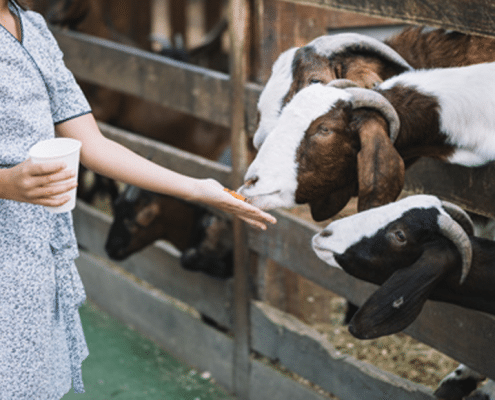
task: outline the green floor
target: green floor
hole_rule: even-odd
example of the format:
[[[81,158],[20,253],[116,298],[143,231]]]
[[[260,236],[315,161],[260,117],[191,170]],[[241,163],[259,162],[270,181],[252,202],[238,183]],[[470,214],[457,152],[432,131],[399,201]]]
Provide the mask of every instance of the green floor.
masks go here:
[[[200,373],[182,364],[151,341],[103,312],[91,303],[86,303],[80,310],[81,317],[90,355],[83,363],[83,377],[85,385],[86,393],[75,395],[72,391],[62,398],[66,400],[108,400],[112,399],[123,400],[157,399],[166,400],[209,400],[234,399],[212,382],[208,373]]]

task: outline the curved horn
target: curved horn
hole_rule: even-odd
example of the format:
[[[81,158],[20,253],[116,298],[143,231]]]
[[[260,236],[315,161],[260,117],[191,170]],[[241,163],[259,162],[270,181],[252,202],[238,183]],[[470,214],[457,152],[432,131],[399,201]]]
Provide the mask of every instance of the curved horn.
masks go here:
[[[382,95],[374,90],[359,88],[350,88],[345,90],[352,94],[351,102],[354,109],[367,107],[375,109],[381,113],[385,117],[389,124],[389,136],[392,143],[394,143],[398,135],[400,127],[400,119],[395,109],[387,99]]]
[[[344,89],[352,87],[359,87],[359,85],[355,82],[349,79],[336,79],[331,81],[325,86],[329,86],[341,89]]]
[[[342,34],[328,35],[321,36],[306,45],[308,47],[313,47],[317,53],[327,57],[332,57],[345,51],[362,51],[375,54],[398,65],[406,70],[412,70],[413,68],[409,65],[405,59],[389,46],[382,42],[369,36],[355,33],[340,33]]]
[[[447,213],[458,223],[459,223],[469,237],[470,236],[474,235],[474,225],[471,219],[467,213],[463,209],[456,205],[452,203],[442,200],[441,202],[442,206]]]
[[[443,235],[454,243],[461,255],[462,261],[462,272],[460,281],[460,285],[465,281],[470,269],[472,261],[472,250],[471,243],[466,232],[464,230],[459,223],[458,223],[451,217],[441,213],[438,217],[438,223],[440,231]]]

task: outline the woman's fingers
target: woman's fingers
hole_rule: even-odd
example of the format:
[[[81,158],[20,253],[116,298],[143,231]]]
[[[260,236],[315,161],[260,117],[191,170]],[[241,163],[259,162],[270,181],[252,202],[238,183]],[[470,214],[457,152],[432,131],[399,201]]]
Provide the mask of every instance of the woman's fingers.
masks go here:
[[[65,170],[67,166],[66,163],[62,162],[35,163],[32,163],[30,159],[26,163],[26,165],[29,169],[29,173],[34,176],[43,176],[53,174],[60,171]]]
[[[61,162],[39,163],[33,163],[29,160],[18,166],[17,178],[13,179],[17,182],[18,189],[20,196],[19,200],[47,206],[58,206],[66,203],[70,198],[67,192],[77,187],[77,181],[75,180],[76,172],[72,170],[68,170],[65,163]]]

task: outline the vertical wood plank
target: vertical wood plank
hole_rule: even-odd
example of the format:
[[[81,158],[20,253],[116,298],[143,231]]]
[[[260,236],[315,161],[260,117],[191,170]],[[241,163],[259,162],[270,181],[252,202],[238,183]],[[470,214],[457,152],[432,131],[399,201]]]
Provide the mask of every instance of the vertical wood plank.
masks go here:
[[[232,183],[236,188],[242,184],[243,176],[248,164],[248,154],[245,118],[245,103],[244,99],[247,68],[247,60],[249,17],[250,4],[248,0],[229,0],[229,22],[231,52],[230,59],[232,130]],[[233,386],[236,396],[240,399],[249,400],[250,364],[250,318],[249,307],[250,303],[249,274],[255,257],[254,253],[248,250],[246,227],[240,219],[234,218],[233,224],[234,236],[234,356]]]

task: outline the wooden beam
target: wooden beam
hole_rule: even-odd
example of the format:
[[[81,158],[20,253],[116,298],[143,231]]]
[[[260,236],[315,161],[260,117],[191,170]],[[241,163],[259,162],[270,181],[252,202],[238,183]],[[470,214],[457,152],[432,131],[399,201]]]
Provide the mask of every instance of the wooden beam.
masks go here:
[[[78,79],[136,96],[172,109],[186,113],[219,125],[228,127],[231,123],[231,96],[229,75],[171,59],[160,55],[80,33],[50,27],[64,54],[64,62]],[[253,84],[245,86],[246,112],[247,127],[252,133],[256,120],[256,105],[261,87]]]
[[[75,232],[80,247],[89,251],[95,256],[121,268],[136,277],[152,285],[166,294],[186,303],[218,323],[219,325],[230,329],[232,325],[233,285],[232,279],[226,280],[218,280],[201,273],[197,273],[184,270],[180,264],[180,252],[167,242],[160,240],[122,261],[109,261],[104,248],[111,223],[111,217],[89,206],[82,201],[78,201],[76,208],[73,212]]]
[[[335,349],[325,336],[288,314],[282,312],[261,302],[254,302],[252,307],[253,343],[253,349],[272,360],[277,360],[287,368],[320,387],[342,399],[355,399],[378,400],[385,399],[434,400],[430,389],[379,369],[370,364],[341,353]]]
[[[412,0],[408,1],[400,0],[283,0],[292,3],[311,5],[358,13],[370,16],[388,18],[412,24],[427,25],[465,32],[494,36],[495,30],[493,23],[495,16],[495,3],[483,0],[453,0],[446,2],[442,0]]]
[[[162,166],[184,174],[199,178],[213,178],[217,180],[225,186],[231,186],[231,168],[227,166],[184,151],[163,143],[150,139],[144,137],[100,122],[99,127],[104,136],[117,142],[137,153],[145,157],[151,157],[152,161]]]
[[[230,63],[232,113],[231,117],[232,175],[232,182],[235,188],[243,183],[243,177],[248,165],[248,155],[246,127],[245,98],[245,88],[247,77],[247,64],[250,10],[249,0],[229,0]],[[234,392],[239,399],[248,400],[250,396],[250,321],[249,306],[250,302],[249,273],[254,259],[247,246],[247,229],[244,223],[238,218],[234,218],[233,223],[234,247],[234,365],[233,376]]]
[[[445,200],[453,202],[470,211],[493,218],[495,218],[495,186],[493,178],[495,174],[495,163],[490,163],[481,167],[471,168],[458,165],[448,164],[436,160],[424,158],[409,168],[406,174],[405,189],[409,194],[422,193],[433,194]]]

